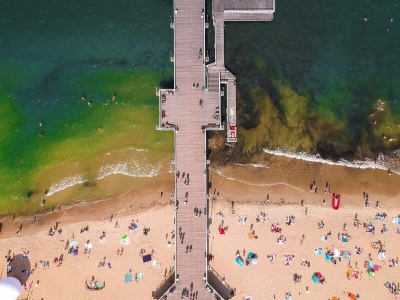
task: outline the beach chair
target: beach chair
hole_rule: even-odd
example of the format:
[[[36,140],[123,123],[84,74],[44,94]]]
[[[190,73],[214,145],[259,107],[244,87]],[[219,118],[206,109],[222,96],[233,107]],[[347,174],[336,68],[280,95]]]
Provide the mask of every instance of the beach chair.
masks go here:
[[[148,255],[144,255],[142,258],[142,259],[144,263],[147,262],[152,261],[152,257],[151,254],[146,254]]]

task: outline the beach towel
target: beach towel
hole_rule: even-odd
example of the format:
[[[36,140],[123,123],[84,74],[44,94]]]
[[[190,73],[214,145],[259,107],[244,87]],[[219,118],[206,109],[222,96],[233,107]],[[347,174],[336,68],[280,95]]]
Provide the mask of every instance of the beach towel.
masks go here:
[[[143,262],[148,262],[152,260],[152,258],[151,254],[147,254],[149,255],[144,255],[143,258],[142,256]]]
[[[321,256],[323,255],[323,251],[322,248],[318,248],[318,255]]]
[[[353,271],[352,269],[348,269],[346,273],[346,276],[350,277],[351,275],[352,277]]]
[[[348,293],[348,297],[353,300],[356,300],[356,295],[352,293]]]
[[[326,261],[331,261],[332,260],[332,256],[328,253],[326,253],[325,258]]]
[[[135,280],[142,279],[144,279],[144,273],[135,273]]]
[[[343,258],[347,259],[351,259],[351,251],[347,250],[346,250],[344,251],[343,252]]]
[[[132,274],[131,273],[127,273],[126,275],[125,273],[125,283],[127,283],[132,282]]]
[[[158,268],[158,266],[159,268],[161,264],[159,262],[158,264],[156,260],[153,260],[152,264],[153,266]]]
[[[355,279],[359,279],[360,277],[360,272],[358,271],[353,271],[353,273],[352,274]]]

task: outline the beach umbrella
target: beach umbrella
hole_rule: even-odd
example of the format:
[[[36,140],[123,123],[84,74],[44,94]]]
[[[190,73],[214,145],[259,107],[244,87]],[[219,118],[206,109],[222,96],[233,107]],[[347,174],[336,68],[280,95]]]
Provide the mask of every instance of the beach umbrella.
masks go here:
[[[378,253],[378,257],[380,260],[384,260],[386,257],[386,252],[385,251],[381,251]]]
[[[69,245],[69,246],[73,248],[77,248],[79,244],[77,241],[71,241]]]
[[[258,263],[258,259],[256,257],[251,259],[251,263],[255,265],[256,264]]]
[[[22,290],[21,284],[19,280],[13,277],[7,277],[1,280],[0,281],[0,291],[1,299],[4,300],[16,300],[19,296],[21,294]]]

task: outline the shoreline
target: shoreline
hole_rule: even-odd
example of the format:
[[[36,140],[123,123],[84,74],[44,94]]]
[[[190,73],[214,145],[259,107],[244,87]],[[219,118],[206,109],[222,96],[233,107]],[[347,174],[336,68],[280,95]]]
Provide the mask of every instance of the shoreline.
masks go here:
[[[52,211],[48,211],[42,214],[17,216],[14,220],[12,215],[3,216],[0,220],[2,224],[2,231],[0,235],[0,239],[14,236],[22,223],[22,230],[17,236],[28,235],[36,231],[37,227],[49,226],[53,225],[56,221],[65,224],[69,224],[84,221],[102,220],[112,215],[116,215],[125,216],[136,212],[145,211],[155,206],[163,206],[170,205],[171,201],[170,196],[173,191],[168,181],[164,180],[156,183],[150,183],[138,191],[129,191],[119,195],[107,197],[93,201],[75,203],[68,205],[64,205],[59,209]],[[158,194],[159,200],[154,201],[153,199]],[[163,197],[160,197],[161,191],[163,191]]]
[[[252,165],[218,166],[211,166],[209,178],[210,182],[210,188],[209,192],[211,197],[217,192],[222,193],[220,198],[238,203],[273,206],[283,204],[300,205],[302,198],[304,205],[330,206],[332,194],[324,193],[323,186],[326,180],[331,185],[331,193],[338,193],[342,195],[342,206],[364,206],[363,192],[366,191],[370,196],[371,207],[375,207],[377,200],[380,208],[389,210],[400,207],[400,202],[396,201],[395,197],[400,195],[396,185],[400,175],[395,174],[388,176],[386,170],[374,169],[360,169],[343,166],[329,165],[317,162],[302,161],[297,159],[277,156],[265,155],[261,163]],[[145,179],[149,181],[136,191],[131,190],[118,195],[105,197],[92,201],[86,201],[65,205],[61,205],[61,209],[51,209],[49,205],[45,212],[40,214],[26,214],[17,215],[14,221],[12,215],[2,215],[0,221],[3,225],[0,238],[11,236],[17,231],[21,223],[23,224],[22,235],[36,224],[42,226],[51,224],[58,219],[64,222],[76,222],[82,220],[92,220],[106,218],[112,214],[128,214],[134,211],[142,211],[157,205],[165,206],[173,203],[173,180],[168,180],[162,175]],[[309,184],[315,180],[319,189],[318,193],[309,193]],[[151,198],[158,195],[159,200],[155,201]],[[326,205],[322,202],[325,197]],[[164,196],[159,197],[162,191]],[[116,176],[111,180],[117,180]],[[62,192],[68,193],[68,189]]]

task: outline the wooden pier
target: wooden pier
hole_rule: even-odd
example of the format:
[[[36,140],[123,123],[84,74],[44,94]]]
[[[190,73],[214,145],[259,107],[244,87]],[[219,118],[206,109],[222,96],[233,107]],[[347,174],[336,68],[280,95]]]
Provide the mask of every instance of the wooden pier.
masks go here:
[[[175,256],[174,279],[160,284],[159,290],[152,293],[155,299],[181,299],[182,295],[186,299],[229,299],[234,293],[234,289],[226,284],[208,264],[208,187],[207,131],[227,129],[227,142],[236,142],[236,77],[224,67],[224,21],[272,21],[275,4],[273,0],[214,0],[212,15],[215,32],[215,41],[216,61],[207,65],[205,55],[205,46],[206,14],[204,1],[192,0],[174,0],[174,20],[170,25],[174,32],[174,52],[171,58],[175,68],[174,88],[158,90],[160,112],[157,130],[173,130],[175,138],[175,157],[174,161],[175,173]],[[227,111],[221,112],[221,86],[227,94]],[[227,114],[225,125],[221,123],[221,113]]]

